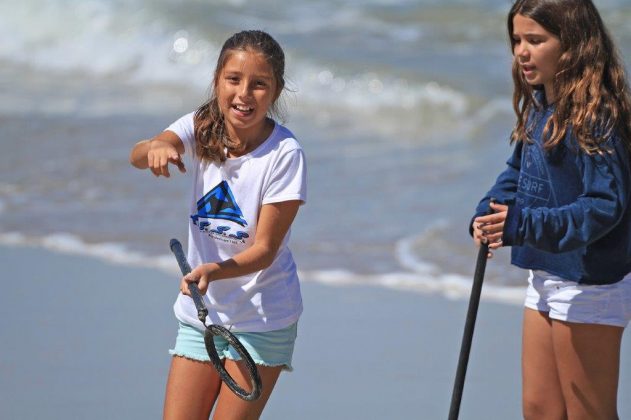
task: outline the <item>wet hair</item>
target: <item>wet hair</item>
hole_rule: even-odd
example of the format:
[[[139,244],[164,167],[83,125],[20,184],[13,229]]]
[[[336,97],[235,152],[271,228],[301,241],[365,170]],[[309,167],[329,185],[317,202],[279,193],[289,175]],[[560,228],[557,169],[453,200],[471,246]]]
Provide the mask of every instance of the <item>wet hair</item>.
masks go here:
[[[220,52],[214,74],[210,97],[206,102],[197,109],[194,116],[195,153],[202,161],[218,161],[222,162],[226,160],[226,149],[235,151],[238,145],[230,138],[226,128],[224,117],[219,107],[216,89],[220,75],[231,54],[238,51],[251,51],[262,55],[271,67],[276,84],[275,99],[268,112],[272,117],[279,114],[277,99],[285,86],[284,71],[285,61],[284,52],[278,43],[268,33],[258,30],[248,30],[236,33],[226,40]]]
[[[602,151],[603,144],[613,133],[618,134],[628,147],[631,142],[631,102],[624,68],[618,52],[597,10],[591,0],[517,0],[509,12],[507,22],[508,33],[513,53],[515,44],[513,37],[513,19],[518,14],[533,20],[560,40],[561,54],[553,83],[556,100],[554,111],[544,127],[544,146],[548,151],[561,143],[570,129],[579,148],[589,154]],[[529,141],[527,117],[534,108],[540,106],[534,93],[544,87],[528,85],[517,62],[514,58],[512,68],[514,86],[513,107],[518,119],[511,137],[511,141]]]

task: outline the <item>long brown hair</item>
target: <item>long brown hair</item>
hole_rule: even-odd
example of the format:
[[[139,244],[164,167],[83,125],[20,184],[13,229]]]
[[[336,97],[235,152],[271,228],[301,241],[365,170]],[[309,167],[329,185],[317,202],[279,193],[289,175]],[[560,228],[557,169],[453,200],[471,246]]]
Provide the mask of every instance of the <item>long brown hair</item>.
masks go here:
[[[231,54],[236,51],[252,51],[262,54],[270,65],[274,75],[277,90],[275,99],[285,87],[284,72],[285,57],[281,47],[270,35],[265,32],[257,30],[249,30],[236,33],[226,40],[220,52],[214,74],[210,98],[198,108],[194,115],[195,153],[202,161],[225,161],[226,157],[225,149],[233,149],[236,145],[230,138],[226,129],[224,117],[219,107],[216,90],[217,82],[222,70]],[[273,116],[278,115],[279,111],[276,99],[268,111]]]
[[[561,53],[554,82],[556,101],[554,111],[544,128],[544,147],[549,150],[560,144],[570,129],[580,148],[587,153],[601,152],[603,142],[614,133],[618,134],[628,147],[631,143],[631,102],[624,67],[611,38],[597,10],[591,0],[516,0],[508,15],[507,25],[512,51],[515,45],[513,37],[513,18],[518,14],[533,20],[560,39]],[[528,141],[527,117],[532,109],[539,106],[533,93],[543,87],[528,85],[517,62],[514,58],[512,70],[514,84],[513,107],[518,118],[510,141]]]

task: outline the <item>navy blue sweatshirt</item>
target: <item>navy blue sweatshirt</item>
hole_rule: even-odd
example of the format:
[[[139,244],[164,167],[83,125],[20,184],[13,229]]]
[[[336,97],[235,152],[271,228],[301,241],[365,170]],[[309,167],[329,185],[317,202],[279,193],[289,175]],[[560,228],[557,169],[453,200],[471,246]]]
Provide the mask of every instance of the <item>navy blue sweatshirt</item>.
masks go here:
[[[564,141],[551,151],[544,151],[542,135],[546,121],[552,115],[553,107],[549,106],[532,112],[528,120],[533,141],[517,143],[504,171],[498,177],[495,184],[477,206],[474,218],[486,214],[491,197],[499,203],[509,205],[503,233],[503,245],[512,246],[510,263],[525,269],[542,270],[565,279],[584,284],[611,284],[620,280],[631,271],[631,212],[629,207],[631,184],[630,155],[621,139],[613,135],[603,146],[603,153],[590,155],[579,149],[576,141],[569,132]]]

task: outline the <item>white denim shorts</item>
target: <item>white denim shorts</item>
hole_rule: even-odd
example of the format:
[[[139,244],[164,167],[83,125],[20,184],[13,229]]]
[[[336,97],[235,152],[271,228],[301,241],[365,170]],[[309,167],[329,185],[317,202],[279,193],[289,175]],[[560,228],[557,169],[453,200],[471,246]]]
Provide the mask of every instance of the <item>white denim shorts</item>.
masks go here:
[[[527,308],[549,313],[550,318],[563,321],[578,323],[597,324],[626,327],[631,319],[631,273],[626,275],[622,280],[614,284],[602,285],[582,285],[572,281],[568,281],[543,271],[531,270],[525,303]]]

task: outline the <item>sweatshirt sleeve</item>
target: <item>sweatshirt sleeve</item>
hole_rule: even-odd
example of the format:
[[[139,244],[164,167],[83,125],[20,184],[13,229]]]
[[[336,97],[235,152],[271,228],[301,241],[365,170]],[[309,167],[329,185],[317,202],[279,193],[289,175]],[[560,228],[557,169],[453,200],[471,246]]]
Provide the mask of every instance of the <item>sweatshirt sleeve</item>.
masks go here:
[[[514,202],[518,184],[521,165],[521,158],[523,147],[523,143],[519,141],[516,145],[511,156],[506,162],[507,166],[505,170],[498,176],[495,183],[478,204],[474,215],[471,219],[469,225],[469,233],[473,235],[472,223],[475,218],[488,213],[491,199],[500,204],[510,204]]]
[[[503,239],[504,245],[528,245],[541,250],[554,253],[571,251],[586,246],[607,234],[620,221],[627,206],[629,186],[629,155],[621,143],[611,141],[607,144],[609,150],[602,153],[589,155],[580,151],[576,158],[582,174],[582,192],[573,203],[554,208],[543,207],[533,208],[521,208],[517,202],[510,205],[504,227]]]

